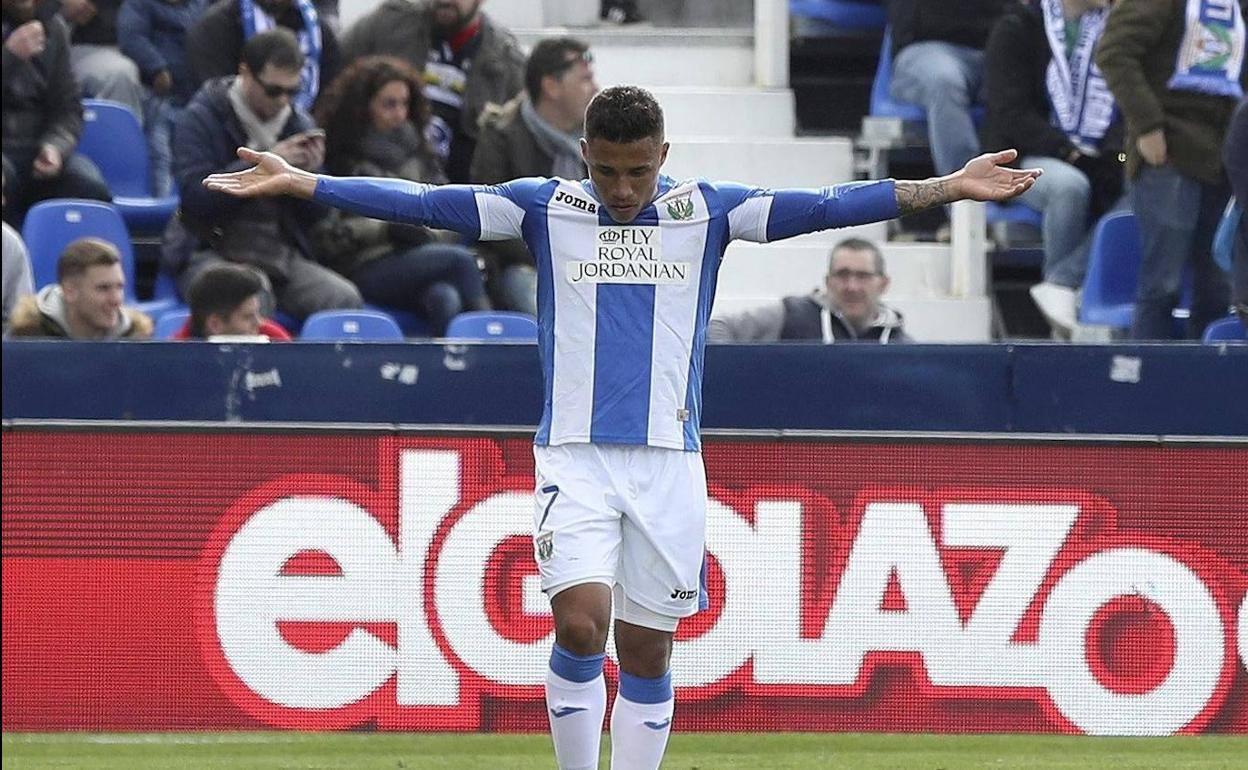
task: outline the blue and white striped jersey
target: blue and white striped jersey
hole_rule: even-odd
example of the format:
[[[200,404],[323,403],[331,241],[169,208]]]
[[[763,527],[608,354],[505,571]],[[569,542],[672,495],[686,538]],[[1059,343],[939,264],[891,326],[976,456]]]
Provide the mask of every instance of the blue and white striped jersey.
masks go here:
[[[588,182],[530,177],[495,186],[429,185],[396,180],[324,177],[317,183],[315,200],[372,217],[453,230],[483,240],[523,238],[536,260],[538,273],[539,351],[544,378],[544,407],[535,442],[545,445],[585,442],[635,444],[694,451],[700,449],[701,386],[706,335],[721,258],[732,239],[766,242],[813,231],[889,219],[898,215],[893,181],[855,183],[811,190],[771,190],[700,180],[677,182],[661,176],[655,200],[627,225],[614,222]]]

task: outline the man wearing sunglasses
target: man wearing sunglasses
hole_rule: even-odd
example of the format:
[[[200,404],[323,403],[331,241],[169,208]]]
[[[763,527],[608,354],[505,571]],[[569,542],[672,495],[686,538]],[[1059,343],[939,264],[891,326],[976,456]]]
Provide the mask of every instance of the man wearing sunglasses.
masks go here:
[[[308,232],[328,211],[322,207],[292,200],[245,203],[207,190],[199,183],[206,174],[243,168],[234,151],[240,146],[274,152],[296,168],[314,172],[323,164],[325,148],[324,133],[316,128],[311,117],[294,103],[301,88],[304,58],[294,34],[282,27],[253,36],[244,44],[236,75],[206,82],[177,121],[173,146],[173,173],[181,198],[181,211],[166,234],[161,267],[175,275],[184,297],[202,270],[223,260],[259,267],[270,280],[278,309],[300,320],[319,310],[363,307],[362,298],[353,283],[315,262]]]
[[[821,341],[825,343],[862,342],[886,344],[913,341],[904,331],[902,314],[880,301],[889,284],[884,259],[876,245],[863,239],[849,238],[838,243],[832,250],[824,287],[808,295],[786,297],[780,301],[728,317],[712,318],[707,333],[711,342]]]

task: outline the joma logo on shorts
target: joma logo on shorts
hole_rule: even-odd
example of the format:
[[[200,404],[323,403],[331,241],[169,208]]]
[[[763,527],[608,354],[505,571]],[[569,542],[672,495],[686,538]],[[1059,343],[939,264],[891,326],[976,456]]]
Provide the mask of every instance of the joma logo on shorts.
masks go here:
[[[597,205],[587,200],[569,194],[560,190],[555,193],[554,200],[558,203],[563,203],[576,209],[590,213],[597,213]]]
[[[674,600],[687,600],[696,598],[698,595],[698,590],[694,589],[690,590],[674,589],[671,594],[670,598]]]

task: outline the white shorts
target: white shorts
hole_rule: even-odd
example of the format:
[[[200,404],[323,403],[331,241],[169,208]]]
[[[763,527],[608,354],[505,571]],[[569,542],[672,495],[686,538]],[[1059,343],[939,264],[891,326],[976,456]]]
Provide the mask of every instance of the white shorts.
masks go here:
[[[551,596],[574,585],[599,582],[614,588],[616,618],[663,631],[674,631],[677,620],[698,611],[700,576],[704,556],[707,497],[704,462],[700,453],[644,446],[580,444],[534,447],[536,474],[534,545],[543,590]]]

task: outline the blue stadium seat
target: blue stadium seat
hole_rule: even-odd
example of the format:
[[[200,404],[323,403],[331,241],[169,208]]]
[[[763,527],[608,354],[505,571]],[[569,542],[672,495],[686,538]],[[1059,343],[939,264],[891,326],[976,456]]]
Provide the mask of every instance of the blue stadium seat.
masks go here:
[[[56,282],[57,264],[61,253],[68,244],[82,237],[96,237],[114,244],[120,253],[122,269],[126,279],[125,304],[139,309],[156,319],[164,312],[177,304],[176,298],[162,298],[140,303],[135,296],[135,262],[132,244],[126,225],[118,211],[111,205],[97,201],[70,199],[54,199],[41,202],[29,209],[23,227],[23,237],[30,253],[36,289]]]
[[[383,313],[389,315],[399,326],[405,337],[431,337],[432,333],[426,320],[415,313],[410,311],[365,303],[365,309]]]
[[[989,224],[993,224],[1002,222],[1007,223],[1027,224],[1041,229],[1043,222],[1043,213],[1020,202],[1000,203],[988,202],[986,210],[986,219]]]
[[[1102,217],[1095,228],[1084,285],[1079,317],[1081,323],[1125,329],[1131,325],[1138,279],[1138,270],[1141,257],[1140,237],[1134,214],[1130,212],[1113,212]]]
[[[305,320],[298,339],[305,341],[401,341],[403,337],[402,330],[390,315],[378,311],[362,310],[327,310],[314,313]]]
[[[1204,343],[1236,342],[1241,343],[1248,343],[1248,331],[1237,316],[1232,315],[1213,322],[1206,327],[1202,339]]]
[[[789,0],[790,15],[811,20],[819,26],[825,26],[834,30],[843,30],[866,31],[882,29],[886,25],[887,17],[883,4],[877,0]]]
[[[905,102],[895,101],[890,94],[893,66],[893,56],[891,38],[891,28],[885,27],[877,68],[870,95],[869,111],[871,116],[897,118],[907,122],[926,123],[926,112],[921,106]]]
[[[499,311],[470,311],[455,316],[448,325],[446,334],[447,338],[491,340],[536,341],[538,333],[538,325],[533,317],[523,313]]]
[[[157,340],[169,340],[187,324],[191,314],[189,309],[170,309],[161,315],[155,326],[152,339]]]
[[[138,119],[126,105],[106,100],[83,99],[84,128],[77,148],[99,167],[114,196],[113,202],[132,231],[153,234],[162,232],[180,202],[177,196],[153,197],[150,184],[150,161],[146,138]]]

